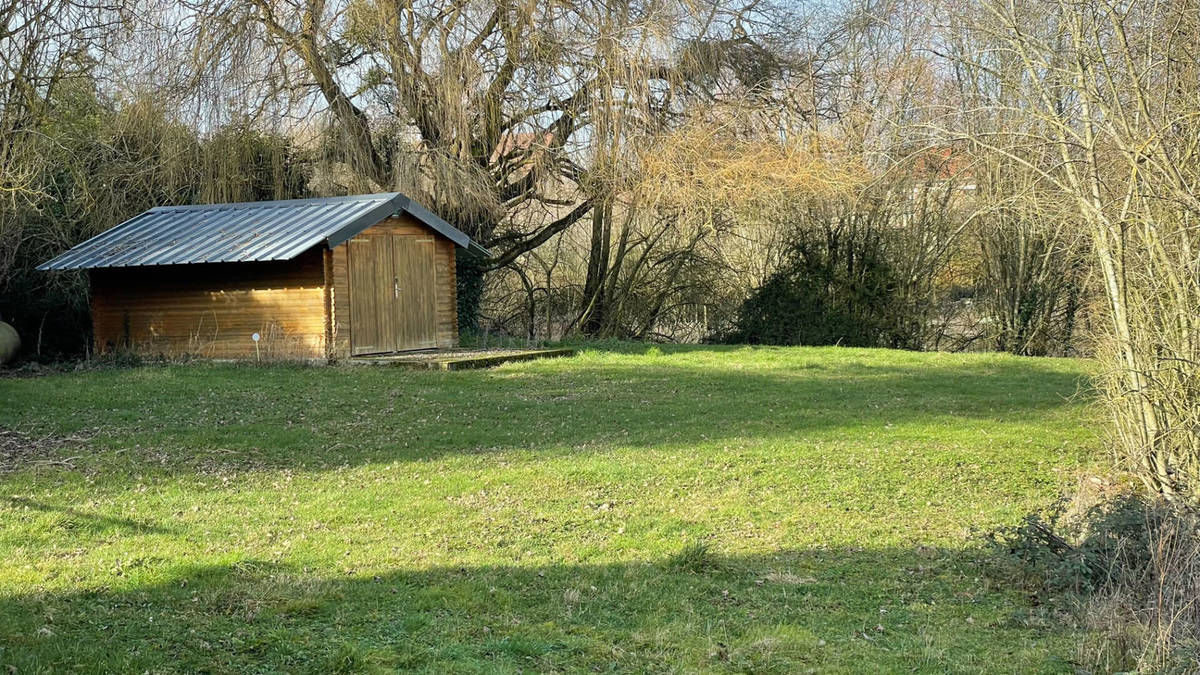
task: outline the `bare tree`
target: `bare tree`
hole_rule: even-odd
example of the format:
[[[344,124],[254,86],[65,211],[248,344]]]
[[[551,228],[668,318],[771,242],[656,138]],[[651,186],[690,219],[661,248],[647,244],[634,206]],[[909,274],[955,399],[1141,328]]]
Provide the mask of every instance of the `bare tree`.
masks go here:
[[[294,101],[319,100],[338,142],[336,152],[349,168],[345,189],[403,188],[421,195],[478,239],[498,249],[491,267],[502,267],[587,215],[602,188],[609,146],[626,143],[633,129],[653,122],[656,111],[667,109],[698,61],[678,59],[683,43],[710,35],[718,9],[684,3],[577,3],[568,7],[512,2],[356,2],[232,0],[191,5],[207,27],[194,35],[207,67],[245,76],[248,67],[238,61],[269,54],[255,74],[278,79],[279,87],[259,87],[264,95],[289,94]]]
[[[1200,78],[1200,27],[1197,3],[1141,1],[1117,4],[1096,0],[1030,2],[992,0],[967,19],[974,49],[962,62],[987,74],[990,84],[972,104],[1021,121],[994,134],[976,132],[974,141],[1037,176],[1036,196],[1046,203],[1068,203],[1090,239],[1107,301],[1110,328],[1104,381],[1119,456],[1150,488],[1170,498],[1196,500],[1200,483],[1200,318],[1200,260],[1193,239],[1200,210],[1200,156]]]
[[[974,230],[980,253],[976,280],[985,317],[991,321],[983,333],[997,349],[1023,355],[1073,354],[1078,352],[1078,322],[1088,298],[1090,269],[1085,228],[1080,227],[1077,213],[1060,201],[1035,198],[1038,177],[1022,170],[1012,170],[1011,163],[1002,161],[990,171],[980,169],[976,178],[982,207]]]

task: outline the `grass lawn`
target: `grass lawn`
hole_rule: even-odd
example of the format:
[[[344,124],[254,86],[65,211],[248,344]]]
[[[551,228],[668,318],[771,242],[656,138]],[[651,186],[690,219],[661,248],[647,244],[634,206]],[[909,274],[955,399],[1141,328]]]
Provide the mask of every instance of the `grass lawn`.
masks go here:
[[[183,365],[0,379],[0,427],[39,439],[38,451],[0,473],[0,664],[18,672],[365,672],[412,669],[433,672],[608,671],[865,672],[1070,672],[1076,633],[1046,610],[985,576],[975,531],[1018,521],[1026,512],[1046,505],[1094,464],[1099,443],[1081,379],[1090,365],[1082,361],[828,348],[628,348],[478,371],[424,372],[389,368]]]

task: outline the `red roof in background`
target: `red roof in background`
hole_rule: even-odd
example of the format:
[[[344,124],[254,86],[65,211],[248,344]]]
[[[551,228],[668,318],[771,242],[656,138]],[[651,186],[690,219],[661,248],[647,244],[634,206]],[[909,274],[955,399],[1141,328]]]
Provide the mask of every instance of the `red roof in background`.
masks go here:
[[[968,166],[969,160],[963,152],[947,146],[936,146],[920,150],[912,154],[911,172],[914,177],[929,179],[949,180],[969,173]]]

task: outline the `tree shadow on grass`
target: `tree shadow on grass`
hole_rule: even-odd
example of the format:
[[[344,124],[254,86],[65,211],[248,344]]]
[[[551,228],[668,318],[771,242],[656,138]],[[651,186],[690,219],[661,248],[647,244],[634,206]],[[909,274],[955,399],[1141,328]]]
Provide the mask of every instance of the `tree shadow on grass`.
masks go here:
[[[61,516],[57,526],[77,531],[84,530],[91,534],[99,534],[109,530],[118,530],[134,534],[170,534],[174,531],[152,522],[131,518],[101,514],[72,507],[59,505],[17,496],[11,496],[6,499],[12,508],[19,510],[28,509]]]
[[[708,556],[705,565],[673,564],[672,559],[588,565],[505,565],[381,571],[303,570],[262,561],[153,571],[153,584],[113,579],[121,588],[0,596],[0,663],[21,673],[61,671],[102,672],[364,672],[376,669],[445,672],[577,671],[582,672],[806,672],[1068,672],[1071,632],[1013,593],[996,589],[981,572],[977,551],[922,549],[783,551],[772,555]]]
[[[955,358],[860,350],[798,350],[692,346],[617,359],[586,355],[563,363],[537,362],[489,371],[434,373],[388,368],[265,368],[195,365],[83,374],[8,383],[15,406],[0,413],[0,424],[72,431],[99,428],[96,450],[144,449],[124,456],[143,470],[172,472],[198,469],[291,468],[432,459],[445,455],[513,450],[574,451],[584,448],[681,446],[725,439],[764,440],[826,435],[830,439],[875,431],[883,443],[903,425],[913,425],[907,433],[934,437],[944,430],[1021,424],[1079,402],[1080,373],[1052,361],[1003,357]]]

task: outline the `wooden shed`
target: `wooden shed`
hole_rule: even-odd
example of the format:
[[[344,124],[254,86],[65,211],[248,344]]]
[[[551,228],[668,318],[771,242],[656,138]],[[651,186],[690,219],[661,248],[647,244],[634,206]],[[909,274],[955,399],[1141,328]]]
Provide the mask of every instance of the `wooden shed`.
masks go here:
[[[267,358],[338,359],[360,355],[455,347],[458,343],[455,264],[456,254],[488,255],[463,233],[398,192],[333,198],[153,208],[79,245],[38,267],[42,270],[87,269],[90,279],[95,352],[126,350],[148,355],[193,355],[212,358]]]

